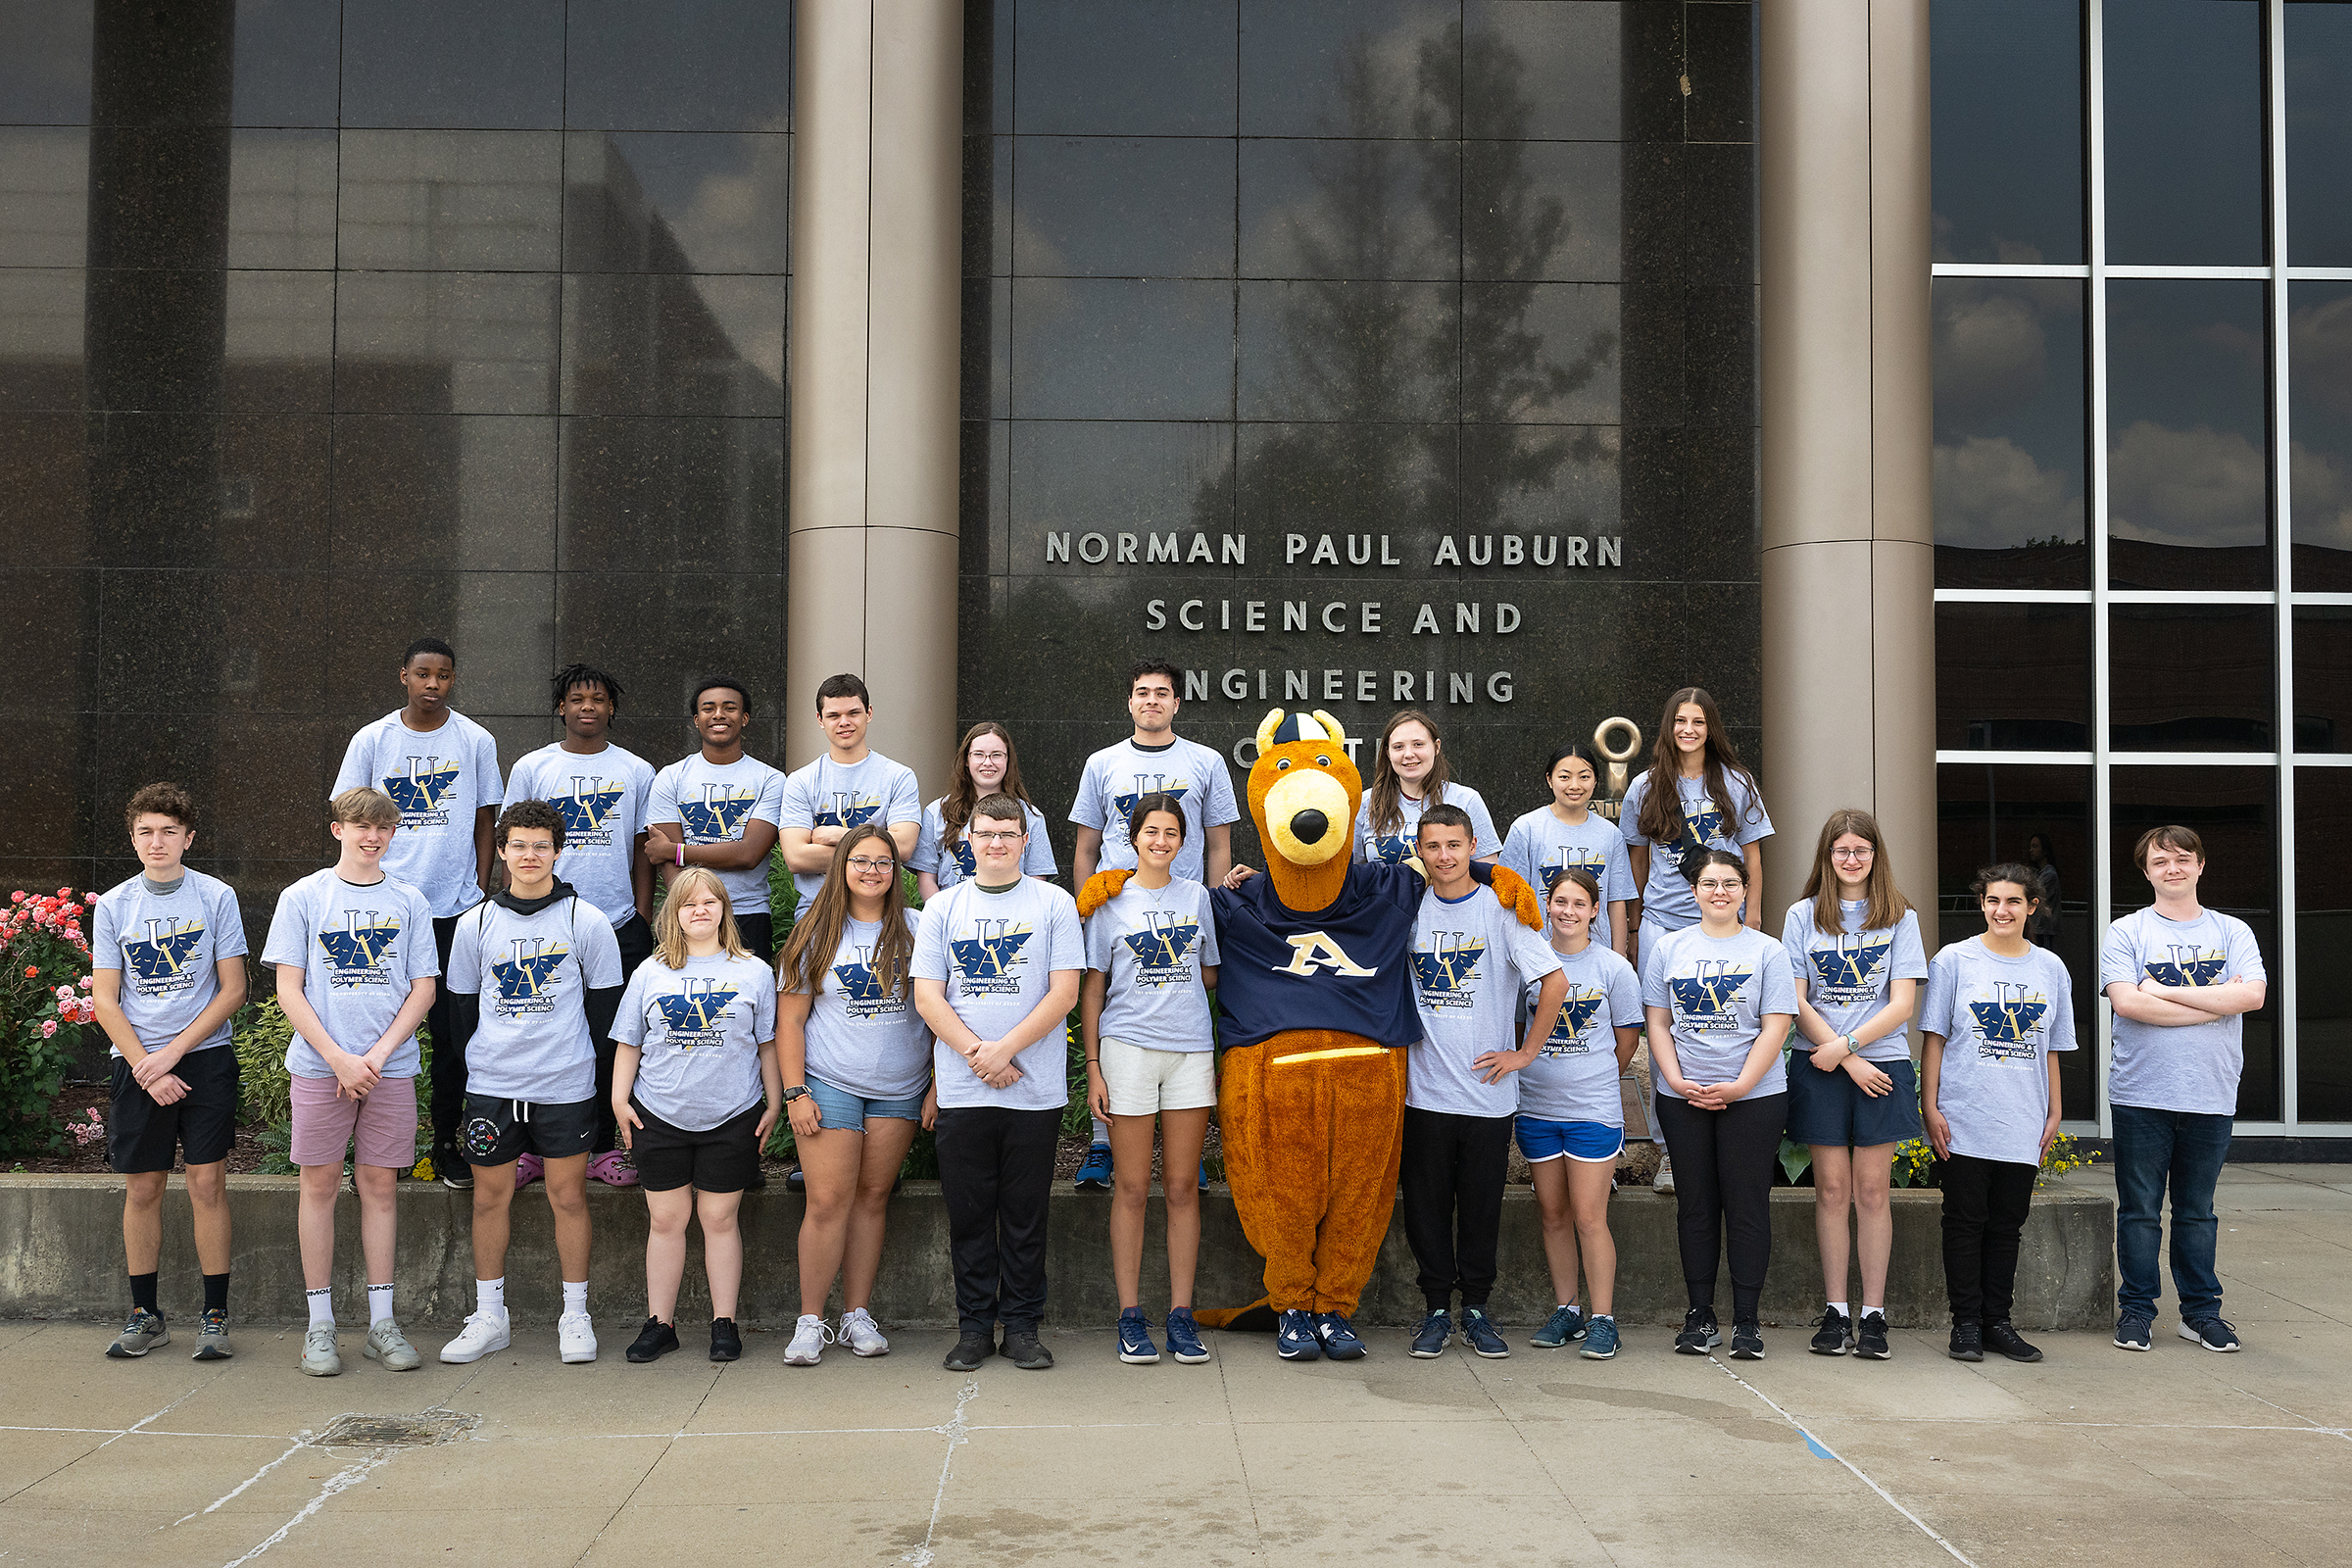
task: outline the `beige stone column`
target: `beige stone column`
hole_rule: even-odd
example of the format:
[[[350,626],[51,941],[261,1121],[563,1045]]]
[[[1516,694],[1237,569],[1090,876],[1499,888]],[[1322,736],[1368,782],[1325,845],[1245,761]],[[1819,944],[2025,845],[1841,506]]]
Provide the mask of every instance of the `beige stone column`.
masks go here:
[[[1774,916],[1801,892],[1821,825],[1831,810],[1851,805],[1875,811],[1932,950],[1936,880],[1933,563],[1929,0],[1765,0],[1761,7],[1761,304],[1764,746],[1767,796],[1778,834],[1767,846],[1765,904]]]
[[[794,273],[788,360],[791,400],[786,749],[788,766],[807,762],[824,750],[812,704],[815,685],[835,671],[860,672],[875,694],[872,745],[915,769],[927,795],[945,788],[956,738],[962,30],[962,0],[799,0],[797,25],[792,210]]]

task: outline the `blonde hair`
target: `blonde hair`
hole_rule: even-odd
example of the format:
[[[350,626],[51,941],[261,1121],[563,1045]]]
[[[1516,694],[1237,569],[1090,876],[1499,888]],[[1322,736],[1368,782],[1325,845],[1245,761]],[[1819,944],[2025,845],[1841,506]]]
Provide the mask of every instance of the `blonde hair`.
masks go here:
[[[403,815],[396,804],[383,792],[370,786],[360,786],[338,793],[330,802],[330,822],[397,828]]]
[[[721,952],[728,957],[750,957],[742,942],[726,887],[718,875],[706,866],[688,866],[673,877],[656,919],[656,953],[665,966],[675,970],[685,968],[689,956],[679,911],[688,895],[704,891],[713,893],[721,903],[721,916],[718,935]]]

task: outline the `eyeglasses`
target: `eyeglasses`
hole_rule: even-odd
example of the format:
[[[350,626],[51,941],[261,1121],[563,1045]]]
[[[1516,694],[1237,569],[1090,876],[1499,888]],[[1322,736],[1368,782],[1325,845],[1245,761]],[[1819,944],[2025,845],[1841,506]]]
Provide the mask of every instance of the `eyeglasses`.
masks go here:
[[[975,750],[966,755],[971,763],[993,762],[1002,763],[1008,761],[1008,754],[1002,751],[987,751]]]
[[[1866,847],[1857,849],[1834,848],[1831,853],[1833,858],[1842,860],[1867,860],[1874,858],[1876,852],[1871,848]]]
[[[863,857],[853,857],[846,862],[850,870],[860,873],[872,873],[889,871],[895,863],[887,858]]]
[[[1025,830],[1006,830],[1004,831],[975,831],[967,835],[976,842],[999,844],[1013,842],[1025,837]]]

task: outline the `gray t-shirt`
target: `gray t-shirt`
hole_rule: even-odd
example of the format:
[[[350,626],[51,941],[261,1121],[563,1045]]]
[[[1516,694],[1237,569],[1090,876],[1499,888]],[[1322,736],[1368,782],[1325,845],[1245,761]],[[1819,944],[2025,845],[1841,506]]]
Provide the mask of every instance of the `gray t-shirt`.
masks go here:
[[[885,828],[900,822],[918,822],[923,815],[916,777],[911,769],[872,750],[856,764],[841,764],[825,755],[790,774],[783,784],[780,828],[855,827],[870,822]],[[794,873],[802,907],[807,907],[824,884],[824,873]]]
[[[1820,931],[1813,918],[1814,900],[1801,898],[1787,910],[1782,941],[1795,974],[1803,980],[1807,1002],[1840,1035],[1855,1030],[1886,1005],[1891,982],[1902,979],[1925,980],[1930,972],[1915,912],[1908,909],[1890,930],[1860,930],[1868,908],[1865,901],[1840,901],[1841,935],[1831,936]],[[1886,1062],[1909,1059],[1908,1022],[1862,1047],[1859,1054],[1866,1061]]]
[[[1644,956],[1642,972],[1644,1006],[1665,1006],[1681,1078],[1696,1084],[1726,1084],[1740,1076],[1767,1014],[1795,1015],[1793,978],[1785,949],[1763,933],[1743,926],[1732,937],[1717,939],[1693,924],[1664,935]],[[1777,1056],[1743,1100],[1786,1093],[1785,1057]],[[1659,1095],[1680,1099],[1659,1074],[1654,1088]]]
[[[478,1025],[465,1049],[467,1094],[538,1103],[577,1103],[595,1095],[595,1051],[585,1009],[585,990],[619,987],[622,980],[618,949],[610,923],[593,904],[577,897],[563,899],[526,917],[493,901],[485,901],[458,922],[446,981],[453,993],[481,996]]]
[[[382,1038],[408,1001],[415,981],[439,975],[430,906],[417,889],[390,875],[371,885],[346,882],[330,866],[293,883],[282,892],[265,941],[264,964],[300,966],[304,971],[303,995],[336,1044],[352,1054],[366,1054]],[[291,1074],[331,1079],[333,1072],[316,1049],[297,1032],[291,1039],[283,1061]],[[414,1078],[419,1070],[419,1049],[414,1031],[384,1062],[383,1077]]]
[[[1073,898],[1054,885],[1024,876],[1011,889],[991,893],[975,881],[961,883],[929,902],[917,931],[911,977],[944,982],[947,1000],[959,1018],[982,1040],[999,1040],[1032,1013],[1052,989],[1053,972],[1085,968],[1085,944]],[[943,1108],[990,1105],[1018,1109],[1054,1109],[1067,1103],[1067,1045],[1062,1029],[1053,1029],[1016,1054],[1015,1063],[1022,1076],[1006,1089],[997,1090],[982,1082],[961,1055],[942,1042],[934,1047],[934,1081]]]
[[[329,796],[366,785],[386,793],[402,812],[401,824],[379,861],[379,868],[423,892],[436,917],[454,917],[481,900],[474,833],[477,811],[501,805],[502,793],[495,739],[481,725],[451,709],[440,728],[425,733],[407,728],[398,710],[356,732],[350,742]]]
[[[2033,948],[2021,957],[2003,957],[1988,951],[1980,937],[1945,946],[1934,958],[1919,1025],[1924,1033],[1944,1037],[1936,1107],[1949,1123],[1951,1152],[1976,1157],[2039,1167],[2042,1131],[2050,1110],[2047,1054],[2076,1049],[2070,978],[2062,962],[2046,949]]]
[[[148,1050],[164,1049],[219,997],[218,961],[248,953],[236,895],[223,881],[184,867],[181,882],[172,894],[159,897],[148,889],[143,875],[133,877],[102,895],[93,920],[91,946],[93,968],[121,971],[121,1007],[141,1045]],[[229,1043],[232,1025],[226,1019],[193,1050],[213,1049]]]
[[[565,823],[564,844],[554,872],[597,906],[617,930],[637,914],[632,874],[638,856],[636,837],[644,830],[655,772],[649,763],[616,744],[591,755],[574,754],[554,743],[522,757],[509,774],[505,805],[539,799],[555,806]]]
[[[1760,799],[1738,775],[1727,771],[1725,781],[1733,811],[1728,821],[1707,789],[1705,778],[1676,778],[1683,818],[1703,846],[1739,854],[1746,845],[1771,836],[1775,832]],[[1698,923],[1700,914],[1692,889],[1679,869],[1680,836],[1652,846],[1641,920],[1649,931],[1678,929]],[[1646,771],[1633,779],[1623,799],[1619,820],[1628,846],[1652,844],[1640,830],[1640,816],[1652,775]]]
[[[1099,1027],[1101,1037],[1138,1048],[1179,1052],[1213,1051],[1214,1025],[1201,970],[1220,962],[1207,891],[1197,882],[1174,876],[1164,889],[1147,890],[1136,877],[1085,921],[1087,967],[1106,974],[1105,996]]]
[[[845,921],[830,972],[812,1002],[804,1034],[806,1071],[826,1084],[864,1099],[897,1101],[921,1097],[931,1078],[934,1040],[912,1002],[909,971],[896,992],[885,992],[873,964],[882,928],[879,922]],[[927,916],[922,911],[906,910],[907,930],[918,935]]]
[[[1563,868],[1585,868],[1601,886],[1601,905],[1591,924],[1592,940],[1603,947],[1612,947],[1612,927],[1607,906],[1611,902],[1632,901],[1637,894],[1625,839],[1616,824],[1589,810],[1585,823],[1571,826],[1560,821],[1546,806],[1520,815],[1504,837],[1500,862],[1530,883],[1545,901]]]
[[[1518,1074],[1520,1115],[1558,1121],[1591,1121],[1622,1129],[1623,1113],[1615,1029],[1642,1026],[1644,1016],[1639,978],[1629,962],[1595,939],[1577,955],[1556,954],[1569,981],[1565,1003],[1536,1061]],[[1531,1009],[1536,1004],[1540,984],[1530,984],[1523,999]]]
[[[1069,820],[1102,833],[1102,843],[1098,869],[1133,868],[1139,861],[1128,836],[1127,815],[1145,795],[1164,792],[1175,797],[1186,820],[1185,841],[1171,867],[1174,876],[1205,881],[1206,829],[1238,821],[1241,814],[1226,762],[1220,754],[1205,746],[1174,736],[1166,747],[1149,750],[1136,746],[1131,737],[1094,754],[1086,763]]]
[[[660,770],[650,792],[645,820],[650,824],[678,823],[688,845],[741,843],[751,820],[781,824],[784,774],[747,754],[728,765],[710,763],[698,752]],[[735,915],[767,913],[770,908],[766,861],[747,868],[718,871]]]
[[[1358,860],[1399,865],[1417,854],[1416,838],[1419,821],[1429,803],[1398,794],[1399,824],[1393,833],[1377,834],[1372,831],[1370,799],[1368,790],[1359,806],[1354,827],[1353,856]],[[1450,782],[1443,788],[1443,803],[1462,809],[1472,818],[1474,857],[1497,856],[1502,849],[1490,812],[1479,792],[1465,785]]]
[[[710,1131],[764,1101],[758,1050],[775,1037],[775,980],[771,967],[756,958],[721,954],[689,957],[683,969],[671,969],[657,954],[634,970],[614,1017],[613,1038],[642,1052],[632,1094],[643,1108],[674,1127],[695,1132]]]
[[[916,850],[906,863],[910,870],[932,874],[942,891],[977,874],[974,852],[968,837],[969,822],[951,850],[947,844],[942,801],[936,800],[924,808]],[[1057,868],[1046,821],[1037,808],[1024,802],[1023,807],[1027,835],[1020,867],[1024,875],[1053,878]],[[1002,830],[1001,822],[993,830]]]
[[[2119,1012],[2113,1017],[2113,1053],[2109,1090],[2111,1103],[2200,1114],[2235,1115],[2242,1065],[2243,1014],[2183,1026],[2154,1025],[2128,1019]],[[2148,906],[2113,921],[2101,947],[2100,990],[2119,982],[2135,986],[2148,977],[2173,986],[2222,985],[2234,978],[2267,984],[2267,974],[2255,936],[2247,923],[2208,907],[2194,921],[2175,922]]]
[[[1560,957],[1539,932],[1529,929],[1483,885],[1452,902],[1425,890],[1416,916],[1412,970],[1421,1039],[1408,1049],[1407,1105],[1425,1110],[1484,1117],[1508,1117],[1517,1109],[1519,1090],[1514,1073],[1494,1084],[1483,1083],[1473,1061],[1489,1052],[1511,1052],[1519,1047],[1518,1003],[1522,987],[1562,968]]]

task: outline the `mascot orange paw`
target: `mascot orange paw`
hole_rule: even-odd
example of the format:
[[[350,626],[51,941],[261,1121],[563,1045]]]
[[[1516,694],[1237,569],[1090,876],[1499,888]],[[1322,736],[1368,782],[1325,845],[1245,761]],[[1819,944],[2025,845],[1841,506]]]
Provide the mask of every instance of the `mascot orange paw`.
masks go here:
[[[1500,904],[1514,912],[1523,923],[1533,929],[1542,930],[1544,923],[1541,901],[1532,887],[1515,872],[1501,865],[1494,865],[1492,869],[1491,889]]]
[[[1076,901],[1078,913],[1082,919],[1090,916],[1104,905],[1119,895],[1128,879],[1134,874],[1133,868],[1102,870],[1091,877],[1081,890]]]

